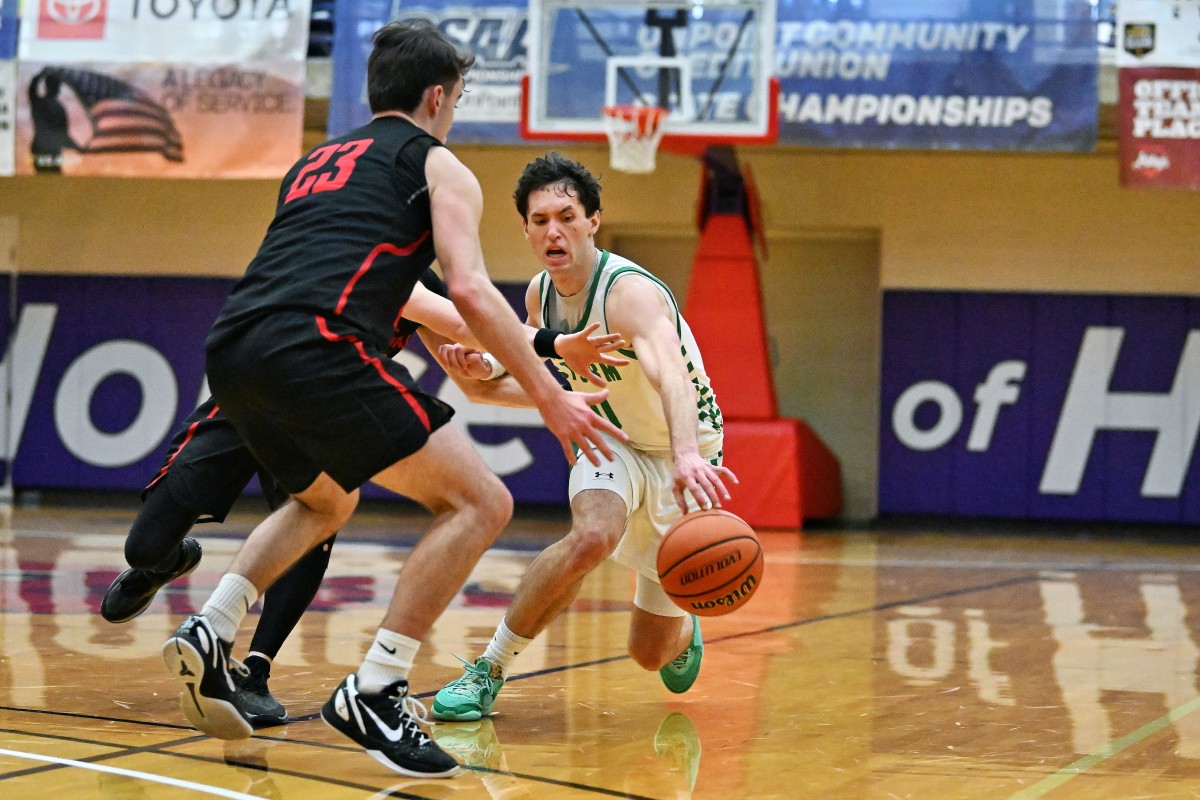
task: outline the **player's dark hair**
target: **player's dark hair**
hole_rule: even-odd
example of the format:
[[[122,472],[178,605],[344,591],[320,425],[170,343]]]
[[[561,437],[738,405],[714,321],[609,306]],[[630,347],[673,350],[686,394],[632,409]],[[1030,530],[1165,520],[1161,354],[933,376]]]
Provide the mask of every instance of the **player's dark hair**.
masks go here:
[[[417,108],[426,89],[441,84],[449,93],[460,77],[464,77],[475,61],[474,56],[459,50],[429,20],[417,19],[400,22],[392,22],[379,29],[373,36],[373,49],[368,59],[367,70],[368,101],[372,114],[384,111],[399,111],[410,112]]]
[[[527,221],[529,195],[533,192],[553,185],[568,195],[574,195],[583,208],[585,214],[589,217],[601,210],[600,194],[602,185],[583,165],[556,152],[551,151],[529,163],[518,178],[513,197],[522,219]]]

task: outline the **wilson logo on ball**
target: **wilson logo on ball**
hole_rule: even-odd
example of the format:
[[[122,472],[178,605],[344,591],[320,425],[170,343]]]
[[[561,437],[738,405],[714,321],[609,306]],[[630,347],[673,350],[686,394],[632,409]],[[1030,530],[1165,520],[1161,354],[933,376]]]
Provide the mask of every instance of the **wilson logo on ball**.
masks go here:
[[[688,603],[689,608],[695,613],[700,614],[704,611],[726,607],[731,610],[750,597],[757,587],[758,581],[754,575],[749,575],[741,585],[725,596],[703,602],[695,601]]]

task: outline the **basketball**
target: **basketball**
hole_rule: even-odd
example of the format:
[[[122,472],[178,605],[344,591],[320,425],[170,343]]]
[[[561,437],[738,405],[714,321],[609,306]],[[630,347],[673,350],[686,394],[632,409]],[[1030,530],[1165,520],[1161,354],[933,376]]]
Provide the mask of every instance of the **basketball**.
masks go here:
[[[657,569],[663,589],[680,608],[700,616],[721,616],[740,608],[751,598],[761,583],[764,563],[761,547],[756,533],[743,519],[720,508],[690,513],[680,518],[669,528],[660,545],[657,556]]]

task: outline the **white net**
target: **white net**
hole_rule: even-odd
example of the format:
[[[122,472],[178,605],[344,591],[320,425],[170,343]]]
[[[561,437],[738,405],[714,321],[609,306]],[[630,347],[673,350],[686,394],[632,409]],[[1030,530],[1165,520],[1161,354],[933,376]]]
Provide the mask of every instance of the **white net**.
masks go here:
[[[610,164],[615,169],[626,173],[642,174],[654,171],[658,146],[665,132],[666,109],[653,106],[613,105],[604,107],[603,113],[605,130],[610,146]]]

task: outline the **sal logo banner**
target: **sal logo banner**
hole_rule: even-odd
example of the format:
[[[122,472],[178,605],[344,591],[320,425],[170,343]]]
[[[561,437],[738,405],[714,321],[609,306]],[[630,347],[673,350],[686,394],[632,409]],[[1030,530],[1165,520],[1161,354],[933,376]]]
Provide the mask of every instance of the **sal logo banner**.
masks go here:
[[[520,109],[520,81],[527,68],[526,34],[528,27],[528,4],[509,0],[479,0],[468,5],[446,0],[435,0],[409,5],[383,0],[338,0],[335,9],[334,44],[334,74],[328,117],[328,134],[338,136],[366,123],[372,117],[366,98],[366,62],[371,49],[371,34],[393,19],[427,19],[439,27],[456,45],[474,54],[476,61],[468,76],[467,89],[457,105],[452,141],[458,143],[522,143],[519,133]]]
[[[303,131],[305,60],[311,0],[207,0],[188,3],[142,0],[114,3],[109,0],[31,0],[24,4],[20,34],[15,135],[15,167],[18,174],[48,173],[172,177],[272,178],[282,176],[300,154]]]
[[[1118,153],[1122,186],[1200,189],[1200,0],[1122,0],[1117,6],[1118,50]]]

